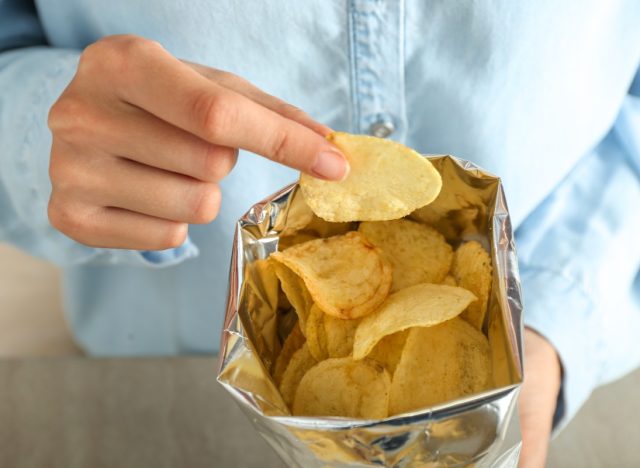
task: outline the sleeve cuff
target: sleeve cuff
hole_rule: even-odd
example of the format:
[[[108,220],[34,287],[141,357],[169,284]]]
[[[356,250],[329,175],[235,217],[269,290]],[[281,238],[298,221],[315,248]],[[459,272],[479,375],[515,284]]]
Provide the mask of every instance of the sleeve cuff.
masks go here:
[[[199,250],[188,236],[186,240],[180,247],[158,251],[143,251],[139,252],[139,256],[143,259],[145,266],[156,267],[163,267],[176,265],[187,259],[195,257],[199,255]]]
[[[548,340],[557,351],[562,367],[562,380],[554,420],[554,433],[559,432],[571,419],[587,399],[598,383],[598,352],[596,315],[591,301],[576,281],[561,274],[548,270],[521,266],[521,277],[524,293],[525,306],[524,321],[526,326],[533,329]]]
[[[184,243],[180,247],[158,251],[142,251],[111,249],[96,249],[95,256],[91,260],[91,264],[122,264],[150,268],[164,268],[173,266],[191,258],[199,256],[199,250],[188,236]]]

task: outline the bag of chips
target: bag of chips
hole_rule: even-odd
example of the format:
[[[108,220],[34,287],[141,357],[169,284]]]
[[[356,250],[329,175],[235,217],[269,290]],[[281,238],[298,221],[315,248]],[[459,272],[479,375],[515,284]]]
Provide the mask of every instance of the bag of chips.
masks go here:
[[[424,157],[397,143],[375,138],[337,133],[329,137],[348,157],[352,171],[343,182],[329,182],[302,175],[300,182],[255,205],[237,224],[218,380],[232,393],[258,430],[290,467],[337,466],[517,466],[521,438],[515,418],[518,390],[522,381],[521,296],[512,232],[500,180],[465,161],[449,156]]]

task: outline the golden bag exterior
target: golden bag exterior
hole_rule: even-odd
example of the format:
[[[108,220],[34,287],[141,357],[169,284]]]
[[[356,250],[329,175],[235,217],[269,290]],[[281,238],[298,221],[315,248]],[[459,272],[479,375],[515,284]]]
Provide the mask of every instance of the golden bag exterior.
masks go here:
[[[457,236],[459,240],[478,240],[490,251],[493,265],[493,283],[485,329],[491,348],[494,386],[492,390],[420,411],[379,420],[297,417],[291,415],[269,373],[280,346],[278,334],[282,324],[277,310],[278,286],[257,262],[277,250],[281,237],[305,226],[313,216],[295,184],[254,205],[237,223],[230,270],[228,301],[222,337],[218,381],[231,393],[258,431],[290,467],[362,467],[369,466],[414,467],[466,466],[485,467],[504,467],[517,466],[521,440],[517,419],[517,399],[522,381],[522,302],[515,247],[508,209],[500,180],[469,162],[450,156],[426,156],[441,173],[443,179],[441,215],[434,223],[448,237]],[[324,223],[318,217],[314,223]]]

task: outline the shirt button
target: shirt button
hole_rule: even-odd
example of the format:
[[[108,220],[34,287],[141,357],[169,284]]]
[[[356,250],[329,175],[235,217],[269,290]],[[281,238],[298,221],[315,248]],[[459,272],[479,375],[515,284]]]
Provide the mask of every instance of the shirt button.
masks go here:
[[[389,121],[378,121],[380,122],[375,122],[370,126],[369,131],[370,135],[380,138],[386,138],[390,136],[395,130],[393,123]]]

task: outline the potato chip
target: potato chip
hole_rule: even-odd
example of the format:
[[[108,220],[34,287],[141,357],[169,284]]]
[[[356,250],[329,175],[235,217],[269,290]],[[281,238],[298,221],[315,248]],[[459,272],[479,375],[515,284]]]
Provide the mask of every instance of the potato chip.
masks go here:
[[[353,351],[353,345],[355,337],[355,333],[361,319],[341,319],[325,314],[324,317],[324,327],[327,345],[327,352],[329,357],[335,358],[351,356]]]
[[[311,311],[307,325],[307,339],[309,344],[310,350],[316,359],[321,360],[325,359],[329,357],[334,358],[350,356],[353,350],[353,344],[357,327],[361,319],[340,319],[324,313],[315,304]]]
[[[323,360],[330,357],[334,358],[350,356],[353,350],[353,345],[356,329],[360,321],[359,319],[347,320],[349,319],[340,319],[324,313],[315,303],[311,310],[307,323],[306,335],[309,348],[313,356],[318,360]]]
[[[282,251],[294,245],[300,244],[308,241],[320,238],[325,238],[344,234],[355,229],[355,223],[331,223],[313,215],[310,221],[303,229],[297,230],[294,234],[280,235],[278,246],[278,250]]]
[[[441,191],[435,200],[427,206],[422,207],[411,214],[411,217],[427,224],[437,224],[443,219],[449,217],[450,213],[458,212],[462,210],[474,209],[477,216],[479,206],[483,205],[482,200],[474,193],[467,192],[463,193],[456,191],[446,189]],[[446,186],[447,181],[444,181]]]
[[[281,218],[284,214],[284,226],[280,234],[280,244],[284,238],[291,238],[298,234],[315,238],[325,238],[343,234],[356,228],[355,223],[347,222],[334,223],[326,221],[314,214],[298,188],[290,199],[285,212],[281,211],[278,213]],[[280,218],[275,221],[274,229],[278,230]],[[278,250],[284,250],[283,247]]]
[[[405,330],[388,335],[381,339],[374,347],[369,354],[368,358],[373,359],[381,363],[392,376],[400,359],[409,331],[410,330]]]
[[[486,218],[486,203],[476,191],[455,189],[461,183],[452,171],[445,170],[443,174],[443,188],[436,199],[431,203],[413,212],[410,217],[420,222],[430,225],[439,231],[449,240],[458,240],[463,233],[470,234],[479,218]]]
[[[312,298],[325,313],[339,318],[350,319],[361,317],[375,310],[385,300],[391,285],[391,268],[383,258],[379,250],[372,245],[359,232],[350,232],[345,235],[311,241],[291,247],[284,251],[271,254],[271,258],[285,265],[302,278]]]
[[[452,268],[452,272],[459,286],[470,290],[478,299],[467,308],[460,316],[480,330],[484,322],[492,280],[492,271],[491,258],[478,241],[470,241],[459,246],[455,253]]]
[[[453,250],[440,233],[431,227],[405,219],[379,222],[362,222],[358,229],[372,244],[381,249],[384,256],[393,268],[393,276],[391,293],[419,283],[439,283],[443,281],[450,269],[453,255]]]
[[[300,178],[300,185],[303,196],[315,214],[326,220],[335,222],[385,220],[397,219],[407,215],[416,209],[428,204],[436,198],[442,186],[441,176],[429,160],[416,152],[394,141],[359,135],[352,135],[344,133],[333,133],[327,138],[341,149],[349,161],[351,170],[345,180],[340,182],[326,181],[304,174]]]
[[[355,361],[351,357],[328,359],[319,363],[308,371],[301,380],[296,392],[292,410],[294,416],[323,416],[328,417],[335,416],[356,418],[373,419],[385,418],[388,412],[389,392],[391,381],[389,374],[384,367],[375,361],[369,360]]]
[[[292,308],[293,308],[288,298],[282,289],[279,284],[278,301],[278,309],[283,310],[281,311],[286,311]]]
[[[272,260],[272,254],[269,258],[274,267],[275,272],[280,282],[281,287],[297,314],[301,329],[304,333],[306,326],[306,322],[310,309],[313,304],[313,301],[302,279],[288,267],[283,264]]]
[[[351,222],[328,222],[319,217],[314,215],[308,225],[306,226],[304,231],[323,238],[331,237],[344,234],[355,229],[356,227],[355,223]]]
[[[458,286],[455,279],[452,275],[448,274],[441,283],[442,284],[452,286]]]
[[[320,236],[304,231],[300,231],[293,234],[285,236],[280,236],[278,243],[278,250],[283,251],[295,245],[301,244],[316,239]]]
[[[305,338],[300,329],[299,324],[296,324],[289,335],[287,337],[283,344],[280,352],[275,362],[273,372],[273,379],[277,386],[280,384],[283,375],[294,353],[303,346],[305,342]]]
[[[282,376],[279,387],[280,392],[286,404],[291,407],[299,384],[306,372],[318,363],[310,352],[308,346],[305,344],[293,354]]]
[[[484,335],[459,317],[457,317],[432,327],[416,327],[411,329],[398,364],[392,381],[389,411],[391,415],[413,411],[486,390],[490,384],[490,353],[488,341]]]
[[[460,314],[476,297],[467,290],[462,288],[436,284],[424,283],[407,288],[390,295],[381,307],[373,313],[363,319],[357,328],[354,343],[353,358],[358,359],[364,358],[383,337],[412,327],[429,327],[450,319]]]
[[[281,231],[279,236],[290,236],[306,228],[315,216],[298,189],[294,189],[293,195],[289,197],[289,201],[286,205],[284,210],[280,210],[277,214],[274,224],[274,228]]]
[[[307,343],[310,352],[316,360],[321,361],[328,357],[327,344],[327,339],[324,327],[324,317],[326,314],[314,303],[310,311],[305,330],[306,331]]]

